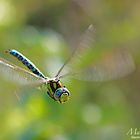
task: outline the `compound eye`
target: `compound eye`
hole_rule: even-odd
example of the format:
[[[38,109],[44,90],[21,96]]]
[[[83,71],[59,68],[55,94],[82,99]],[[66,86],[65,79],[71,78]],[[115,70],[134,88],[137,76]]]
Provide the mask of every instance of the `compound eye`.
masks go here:
[[[58,88],[55,92],[54,97],[56,100],[60,100],[59,99],[63,92],[62,88]]]
[[[69,100],[69,92],[66,88],[62,87],[64,88],[59,88],[55,91],[54,98],[61,103],[63,103]]]

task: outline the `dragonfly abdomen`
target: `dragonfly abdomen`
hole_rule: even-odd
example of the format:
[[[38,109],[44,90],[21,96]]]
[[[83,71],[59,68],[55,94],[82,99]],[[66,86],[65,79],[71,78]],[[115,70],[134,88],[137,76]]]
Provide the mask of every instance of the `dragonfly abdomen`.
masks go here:
[[[13,50],[8,50],[7,52],[15,57],[20,61],[30,70],[35,74],[38,76],[46,79],[46,78],[34,64],[27,58],[22,54],[21,53],[17,51],[12,49]]]

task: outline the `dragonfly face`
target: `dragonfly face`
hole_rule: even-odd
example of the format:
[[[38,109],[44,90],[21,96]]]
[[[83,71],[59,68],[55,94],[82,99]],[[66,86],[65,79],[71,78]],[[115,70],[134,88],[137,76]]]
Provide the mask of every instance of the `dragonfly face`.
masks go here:
[[[56,101],[61,102],[59,103],[63,103],[69,100],[69,97],[70,93],[68,89],[64,86],[62,84],[59,79],[55,78],[57,79],[52,79],[48,80],[47,84],[48,94],[48,95]]]

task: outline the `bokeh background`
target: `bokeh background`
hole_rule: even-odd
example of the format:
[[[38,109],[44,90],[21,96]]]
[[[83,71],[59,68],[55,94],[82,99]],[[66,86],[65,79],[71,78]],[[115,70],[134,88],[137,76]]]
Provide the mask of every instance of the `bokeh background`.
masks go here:
[[[103,53],[116,47],[121,47],[125,46],[131,53],[134,59],[136,66],[136,70],[128,76],[117,80],[105,82],[88,82],[70,79],[62,80],[71,92],[71,96],[70,101],[65,104],[59,104],[37,89],[29,89],[24,87],[20,87],[15,83],[6,79],[1,76],[0,85],[0,139],[3,140],[86,140],[127,140],[132,139],[126,134],[130,128],[140,128],[140,76],[140,46],[140,0],[119,0],[115,1],[111,0],[68,0],[70,1],[62,0],[57,1],[55,0],[26,0],[22,1],[14,0],[0,0],[0,56],[8,60],[13,63],[23,67],[18,61],[5,53],[5,50],[12,48],[19,50],[29,58],[47,75],[53,75],[68,57],[73,46],[69,45],[72,40],[76,41],[76,38],[92,23],[96,29],[93,53],[96,49],[98,56]],[[20,94],[20,99],[15,95]]]

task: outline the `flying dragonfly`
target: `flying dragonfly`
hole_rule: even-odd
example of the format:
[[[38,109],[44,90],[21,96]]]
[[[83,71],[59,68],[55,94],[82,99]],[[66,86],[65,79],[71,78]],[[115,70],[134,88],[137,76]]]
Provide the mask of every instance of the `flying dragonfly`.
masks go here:
[[[26,57],[22,54],[16,50],[12,49],[7,50],[6,52],[16,58],[26,66],[30,71],[29,71],[11,63],[8,61],[2,58],[0,58],[0,70],[1,74],[2,74],[13,81],[15,81],[22,85],[32,85],[36,87],[39,87],[44,91],[54,100],[60,103],[63,103],[69,100],[70,95],[70,91],[62,84],[61,79],[68,75],[72,75],[73,77],[74,78],[82,80],[93,81],[102,81],[114,79],[124,76],[132,72],[135,68],[135,66],[132,58],[130,54],[125,50],[119,49],[119,51],[114,51],[114,53],[108,54],[103,60],[96,64],[93,64],[80,71],[75,69],[73,66],[74,63],[78,63],[84,55],[85,51],[86,51],[91,48],[91,44],[93,40],[93,36],[95,31],[92,25],[90,25],[81,38],[80,42],[79,42],[78,46],[67,60],[58,71],[56,75],[52,78],[50,78],[46,76]],[[67,73],[63,73],[64,70],[66,66],[69,67],[69,71]]]

